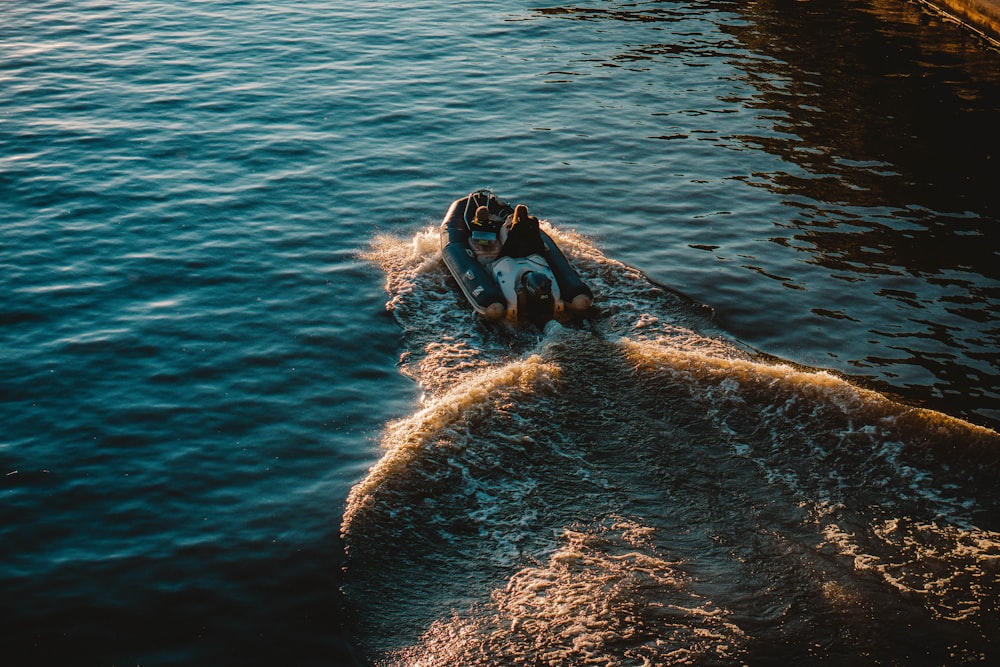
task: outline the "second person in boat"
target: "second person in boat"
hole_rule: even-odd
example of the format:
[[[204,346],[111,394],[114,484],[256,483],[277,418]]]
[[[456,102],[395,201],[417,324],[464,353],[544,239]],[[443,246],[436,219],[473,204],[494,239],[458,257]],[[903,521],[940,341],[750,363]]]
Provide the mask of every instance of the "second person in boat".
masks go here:
[[[529,215],[527,206],[519,203],[501,230],[502,248],[499,256],[524,257],[533,254],[542,254],[546,250],[540,232],[538,219]]]

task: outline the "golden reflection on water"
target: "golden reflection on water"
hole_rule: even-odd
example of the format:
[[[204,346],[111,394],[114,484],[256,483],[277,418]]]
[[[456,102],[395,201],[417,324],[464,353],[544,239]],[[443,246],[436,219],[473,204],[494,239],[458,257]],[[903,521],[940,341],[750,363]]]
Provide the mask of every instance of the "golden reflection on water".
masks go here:
[[[907,517],[896,517],[872,524],[865,535],[846,531],[836,524],[828,524],[823,531],[826,543],[840,554],[851,558],[857,571],[875,573],[884,581],[902,593],[918,597],[936,619],[952,621],[968,621],[991,628],[995,623],[994,615],[1000,607],[1000,590],[996,589],[1000,575],[1000,533],[972,527],[965,528],[943,523],[913,520]]]
[[[562,532],[559,548],[542,564],[521,569],[510,578],[505,587],[494,591],[489,602],[467,614],[435,622],[415,646],[395,653],[395,665],[495,665],[499,663],[553,665],[586,664],[600,665],[653,664],[693,665],[714,664],[738,664],[744,651],[745,634],[728,618],[731,613],[692,591],[682,563],[665,560],[652,545],[652,529],[631,520],[617,518],[607,525],[571,527]]]

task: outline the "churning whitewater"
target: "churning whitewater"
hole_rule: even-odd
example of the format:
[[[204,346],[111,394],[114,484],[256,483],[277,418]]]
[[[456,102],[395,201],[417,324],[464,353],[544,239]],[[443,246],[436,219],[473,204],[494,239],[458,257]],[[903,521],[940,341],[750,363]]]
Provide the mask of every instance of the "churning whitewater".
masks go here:
[[[473,314],[443,267],[434,227],[407,238],[379,237],[365,256],[385,270],[388,305],[404,333],[400,369],[425,391],[417,412],[385,426],[382,457],[350,494],[341,528],[349,551],[345,590],[357,612],[362,644],[375,663],[389,665],[724,665],[786,663],[790,659],[878,662],[977,662],[994,652],[999,634],[1000,515],[997,498],[999,437],[996,433],[935,412],[905,406],[822,370],[800,368],[758,355],[713,327],[710,311],[606,256],[587,239],[542,223],[595,291],[597,312],[585,325],[574,329],[551,323],[543,330],[486,325]]]

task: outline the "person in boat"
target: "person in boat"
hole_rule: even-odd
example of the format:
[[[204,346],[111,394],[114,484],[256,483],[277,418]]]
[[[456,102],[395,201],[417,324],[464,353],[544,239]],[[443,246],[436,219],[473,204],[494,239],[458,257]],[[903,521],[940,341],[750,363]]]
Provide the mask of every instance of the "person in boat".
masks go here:
[[[499,256],[524,257],[533,254],[543,253],[545,249],[540,232],[538,219],[529,215],[527,206],[519,203],[515,208],[506,225],[507,233]]]
[[[490,228],[490,223],[489,210],[487,206],[479,206],[476,210],[470,227],[475,231],[478,230],[485,230]]]

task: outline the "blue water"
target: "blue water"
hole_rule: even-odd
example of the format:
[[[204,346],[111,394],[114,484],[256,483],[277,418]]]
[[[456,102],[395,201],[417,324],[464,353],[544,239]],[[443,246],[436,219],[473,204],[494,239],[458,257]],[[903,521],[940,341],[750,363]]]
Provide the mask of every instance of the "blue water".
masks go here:
[[[12,0],[0,9],[0,578],[0,638],[5,664],[437,664],[963,664],[997,660],[1000,626],[999,359],[1000,243],[1000,53],[968,32],[907,2],[612,2],[540,7],[531,3],[354,3]],[[451,201],[483,186],[533,209],[597,292],[596,312],[583,328],[511,331],[479,323],[442,267],[435,229]]]

